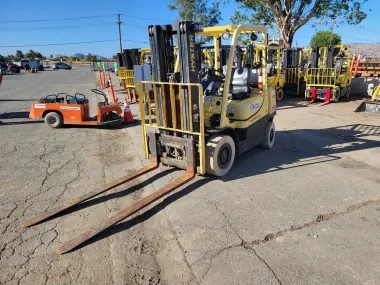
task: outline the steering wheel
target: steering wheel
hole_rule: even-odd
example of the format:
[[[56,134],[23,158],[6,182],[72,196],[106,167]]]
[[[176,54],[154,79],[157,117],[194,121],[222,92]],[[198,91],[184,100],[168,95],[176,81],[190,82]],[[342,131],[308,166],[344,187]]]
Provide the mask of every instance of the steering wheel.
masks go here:
[[[106,95],[103,91],[96,89],[91,89],[91,91],[98,95],[99,95],[103,96],[105,100],[105,104],[108,104],[108,100]]]

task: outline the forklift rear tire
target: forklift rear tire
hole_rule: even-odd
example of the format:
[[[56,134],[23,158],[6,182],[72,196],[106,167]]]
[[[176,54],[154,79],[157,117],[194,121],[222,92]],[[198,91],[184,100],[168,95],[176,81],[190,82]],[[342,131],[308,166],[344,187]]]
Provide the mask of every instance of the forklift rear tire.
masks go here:
[[[51,112],[47,114],[44,119],[46,125],[52,128],[59,128],[62,126],[63,122],[62,116],[59,114],[55,112]]]
[[[265,130],[263,142],[261,144],[262,147],[267,149],[271,149],[273,147],[275,139],[275,124],[272,122],[268,122],[266,127]]]
[[[225,135],[217,135],[210,138],[206,145],[206,172],[211,175],[218,176],[220,177],[225,175],[229,172],[232,167],[235,157],[235,145],[234,141],[231,136]]]
[[[281,101],[283,99],[284,95],[283,89],[282,88],[277,90],[276,91],[276,97],[277,101]]]
[[[346,98],[349,99],[350,93],[350,86],[348,86],[346,90]]]

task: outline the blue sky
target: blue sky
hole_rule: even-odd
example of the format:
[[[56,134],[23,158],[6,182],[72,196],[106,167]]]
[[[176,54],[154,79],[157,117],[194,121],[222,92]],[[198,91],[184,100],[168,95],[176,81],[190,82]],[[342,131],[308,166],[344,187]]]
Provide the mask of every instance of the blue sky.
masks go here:
[[[3,1],[0,13],[0,46],[19,46],[33,44],[68,43],[97,41],[118,39],[117,18],[116,14],[120,13],[122,22],[122,40],[130,40],[138,42],[123,41],[123,48],[148,47],[148,36],[146,27],[150,24],[170,24],[176,20],[177,14],[168,10],[166,6],[167,0],[119,0],[113,1],[81,0],[40,0],[33,3],[29,0],[20,0],[16,1]],[[119,41],[112,41],[99,43],[87,43],[75,45],[15,47],[0,47],[0,55],[14,54],[17,49],[27,52],[30,48],[41,53],[46,56],[59,54],[70,55],[77,52],[82,53],[91,53],[108,57],[119,51]],[[375,15],[380,6],[380,0],[369,0],[364,6],[364,10],[372,9],[367,18],[358,26],[342,25],[334,30],[341,35],[343,43],[380,43],[380,34],[378,30],[378,20]],[[300,46],[307,46],[311,36],[316,31],[309,22],[297,32],[293,44]],[[223,18],[220,24],[226,24],[237,7],[235,2],[231,0],[229,4],[222,6],[222,12]],[[12,23],[4,23],[4,21],[46,19],[52,19],[99,16],[103,16],[77,20]],[[318,26],[318,29],[326,29],[326,26]],[[71,26],[69,29],[60,27]],[[148,18],[143,19],[137,17]]]

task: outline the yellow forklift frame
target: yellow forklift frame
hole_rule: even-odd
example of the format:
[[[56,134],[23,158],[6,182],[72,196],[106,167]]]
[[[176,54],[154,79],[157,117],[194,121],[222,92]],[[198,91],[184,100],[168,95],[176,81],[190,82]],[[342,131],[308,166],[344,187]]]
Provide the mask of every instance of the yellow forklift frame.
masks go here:
[[[333,62],[339,62],[338,67],[327,67],[327,51],[329,47],[320,47],[320,56],[318,59],[318,68],[308,68],[305,74],[306,88],[305,95],[305,99],[312,97],[312,103],[317,99],[312,96],[319,96],[311,94],[314,92],[325,92],[324,100],[327,105],[330,101],[337,102],[341,96],[342,89],[345,89],[347,98],[349,97],[351,80],[352,80],[352,75],[350,70],[351,62],[351,48],[344,45],[336,45],[332,47],[334,53],[334,49],[339,49],[339,52],[344,54],[344,57],[337,56],[333,57]],[[309,62],[311,62],[312,53],[309,54]],[[310,90],[315,87],[314,91]]]

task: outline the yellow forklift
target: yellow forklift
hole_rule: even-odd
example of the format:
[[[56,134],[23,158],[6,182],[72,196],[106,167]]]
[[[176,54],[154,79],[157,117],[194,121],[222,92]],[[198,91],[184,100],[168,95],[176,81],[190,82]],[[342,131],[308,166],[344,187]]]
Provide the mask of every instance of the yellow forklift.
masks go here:
[[[186,21],[170,25],[156,25],[148,27],[151,50],[153,76],[156,81],[144,81],[138,83],[139,93],[143,95],[143,89],[154,94],[153,98],[146,96],[140,99],[140,107],[144,149],[146,158],[151,160],[150,164],[109,183],[102,188],[85,194],[22,224],[23,227],[28,227],[51,217],[65,210],[158,168],[160,164],[177,167],[186,170],[184,175],[139,201],[74,239],[68,242],[58,249],[59,254],[70,251],[89,239],[152,203],[193,179],[197,173],[203,175],[208,174],[218,176],[226,175],[230,171],[236,156],[242,154],[258,145],[268,149],[272,148],[275,140],[275,126],[273,121],[276,113],[276,98],[274,88],[268,87],[266,56],[266,48],[263,49],[260,68],[240,66],[238,39],[242,34],[248,34],[253,39],[260,38],[263,46],[267,45],[267,31],[266,27],[243,25],[236,26],[231,25],[212,27],[203,27],[193,22]],[[223,73],[219,57],[215,57],[214,67],[207,70],[205,75],[200,76],[201,51],[195,41],[197,36],[212,36],[215,54],[219,55],[221,38],[231,41],[226,73]],[[144,113],[144,100],[151,106],[154,104],[156,112],[153,114],[150,107],[147,117]],[[178,42],[178,57],[174,60],[174,41]]]
[[[118,73],[118,77],[120,84],[123,88],[135,88],[135,82],[134,65],[149,64],[151,61],[150,48],[142,48],[138,49],[124,49],[122,53],[118,53],[118,60],[119,64]]]
[[[323,102],[321,106],[334,102],[337,103],[341,97],[349,98],[350,92],[350,87],[352,76],[350,69],[351,57],[349,47],[342,45],[334,45],[336,46],[320,47],[313,47],[310,54],[310,66],[307,70],[305,76],[306,84],[305,99],[312,99],[306,104],[308,105],[317,101],[318,100]]]
[[[308,65],[309,55],[311,50],[308,48],[292,48],[283,50],[282,72],[284,80],[284,92],[286,96],[303,96],[306,88],[305,75]]]
[[[281,48],[276,46],[267,46],[267,62],[268,82],[268,86],[274,88],[276,93],[276,100],[281,101],[284,96],[284,87],[285,83],[284,76],[281,70]],[[265,46],[255,46],[255,62],[259,62],[262,57],[260,54]]]

